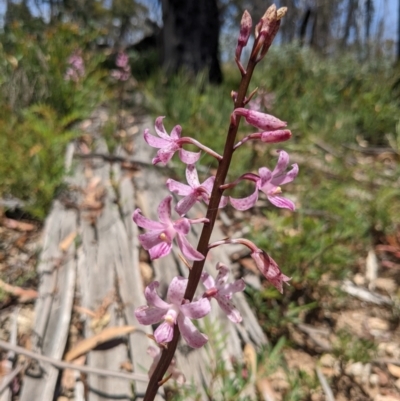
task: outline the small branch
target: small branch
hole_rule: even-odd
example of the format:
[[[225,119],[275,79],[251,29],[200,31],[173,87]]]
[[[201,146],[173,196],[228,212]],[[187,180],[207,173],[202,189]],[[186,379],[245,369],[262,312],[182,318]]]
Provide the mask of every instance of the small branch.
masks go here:
[[[334,395],[333,392],[328,383],[327,380],[319,367],[317,365],[316,370],[316,372],[321,385],[326,396],[326,401],[335,401]]]
[[[10,344],[5,341],[0,340],[0,348],[13,351],[18,354],[24,355],[32,359],[48,363],[59,369],[68,369],[77,370],[88,374],[92,374],[105,377],[113,377],[127,380],[148,381],[147,375],[134,373],[128,373],[112,371],[108,370],[85,366],[80,366],[75,364],[62,361],[49,357],[35,353],[24,348],[19,346]]]
[[[1,382],[0,385],[0,394],[2,394],[4,390],[8,389],[7,388],[16,376],[25,368],[26,364],[27,363],[22,363],[20,364],[19,364],[8,374],[3,377]]]
[[[378,294],[361,287],[358,287],[348,280],[345,280],[341,287],[342,290],[348,294],[353,296],[363,301],[364,301],[379,305],[392,305],[393,303],[389,297]]]

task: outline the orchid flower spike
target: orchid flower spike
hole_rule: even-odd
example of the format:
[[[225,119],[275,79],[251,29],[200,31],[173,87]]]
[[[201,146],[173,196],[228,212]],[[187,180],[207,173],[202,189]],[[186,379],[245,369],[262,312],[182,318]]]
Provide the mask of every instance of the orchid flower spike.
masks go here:
[[[280,186],[293,181],[298,173],[298,164],[292,164],[292,169],[286,172],[289,162],[289,154],[281,149],[279,152],[279,158],[276,166],[272,172],[268,168],[264,167],[259,169],[259,175],[253,174],[246,174],[237,180],[245,179],[254,181],[256,183],[255,192],[251,195],[244,198],[238,199],[230,197],[230,201],[233,207],[239,210],[246,210],[254,206],[258,199],[259,190],[265,193],[269,201],[275,206],[281,208],[286,208],[291,210],[295,210],[295,204],[290,200],[281,196],[282,191]]]
[[[141,244],[149,253],[152,260],[163,257],[170,253],[172,246],[172,240],[176,237],[180,249],[183,255],[189,260],[203,260],[204,256],[191,245],[185,237],[189,233],[191,224],[205,222],[209,221],[203,218],[192,220],[182,217],[175,221],[171,221],[171,206],[172,196],[170,195],[160,202],[158,209],[159,222],[153,221],[143,216],[140,209],[136,209],[133,215],[133,220],[137,225],[150,231],[144,234],[139,235],[139,240]]]
[[[153,158],[152,163],[155,164],[160,163],[164,165],[171,160],[175,152],[179,150],[179,156],[182,162],[189,164],[194,164],[200,157],[201,152],[198,153],[187,151],[182,148],[181,133],[182,129],[181,126],[177,125],[173,128],[170,135],[167,134],[162,121],[165,117],[157,117],[155,124],[155,128],[158,138],[150,134],[148,129],[145,130],[144,135],[145,140],[150,146],[161,149],[157,153],[157,157]]]
[[[204,293],[203,297],[211,298],[212,297],[216,299],[220,307],[231,321],[235,323],[240,323],[242,319],[240,312],[236,309],[231,300],[234,293],[243,291],[246,285],[243,279],[236,280],[234,283],[227,283],[229,274],[229,270],[227,266],[219,262],[216,267],[219,272],[215,281],[207,272],[203,272],[201,276],[201,280],[207,291]]]
[[[198,301],[190,302],[184,299],[184,295],[187,285],[188,279],[181,277],[175,277],[170,283],[167,294],[167,302],[163,301],[159,296],[156,291],[159,286],[157,281],[151,283],[145,290],[145,297],[149,305],[136,308],[135,315],[140,324],[147,325],[151,325],[163,321],[154,332],[154,337],[158,343],[168,343],[173,339],[174,325],[178,324],[180,332],[187,343],[193,348],[201,348],[208,340],[207,336],[199,332],[190,319],[200,319],[205,316],[210,312],[211,308],[210,301],[206,298],[202,298]]]
[[[185,215],[197,201],[203,200],[208,205],[215,179],[214,176],[207,178],[201,185],[200,183],[195,165],[187,165],[186,170],[186,178],[189,185],[183,184],[172,179],[168,179],[166,184],[168,189],[173,192],[185,197],[180,200],[175,208],[176,212],[181,216]],[[220,208],[225,207],[229,198],[222,196],[219,206]]]

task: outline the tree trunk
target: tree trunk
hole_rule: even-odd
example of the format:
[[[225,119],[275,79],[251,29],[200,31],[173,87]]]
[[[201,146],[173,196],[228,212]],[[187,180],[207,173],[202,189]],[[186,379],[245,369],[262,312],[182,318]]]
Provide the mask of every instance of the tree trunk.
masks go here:
[[[223,80],[219,62],[218,53],[219,30],[220,26],[219,13],[216,0],[162,0],[163,20],[164,25],[162,37],[162,56],[163,66],[168,73],[175,73],[180,69],[184,69],[192,73],[196,74],[204,70],[208,72],[210,82],[219,83]]]

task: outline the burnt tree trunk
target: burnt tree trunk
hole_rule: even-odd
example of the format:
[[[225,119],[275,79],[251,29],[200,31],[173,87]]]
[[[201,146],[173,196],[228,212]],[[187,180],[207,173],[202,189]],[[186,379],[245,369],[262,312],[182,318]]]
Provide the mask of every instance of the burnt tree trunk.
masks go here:
[[[180,68],[196,74],[204,70],[208,72],[210,82],[219,83],[222,81],[222,75],[220,67],[218,46],[220,22],[219,19],[219,12],[216,0],[162,0],[163,20],[164,25],[162,37],[162,60],[163,66],[168,73],[176,73]]]

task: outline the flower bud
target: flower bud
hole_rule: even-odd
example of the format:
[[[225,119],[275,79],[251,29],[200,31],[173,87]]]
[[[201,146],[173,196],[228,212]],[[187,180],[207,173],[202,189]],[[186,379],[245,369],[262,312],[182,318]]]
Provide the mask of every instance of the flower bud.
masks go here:
[[[236,108],[232,114],[232,122],[235,123],[235,119],[236,115],[243,116],[248,123],[262,130],[267,131],[277,130],[286,127],[287,124],[274,116],[256,111],[250,110],[243,108]]]
[[[261,133],[261,141],[267,143],[277,143],[286,141],[290,139],[292,135],[290,130],[277,130],[273,131],[269,131]]]
[[[235,54],[237,59],[240,59],[241,54],[242,50],[247,44],[250,35],[252,24],[252,20],[250,15],[247,10],[245,10],[242,17],[241,22],[240,30],[238,40],[238,42]]]

